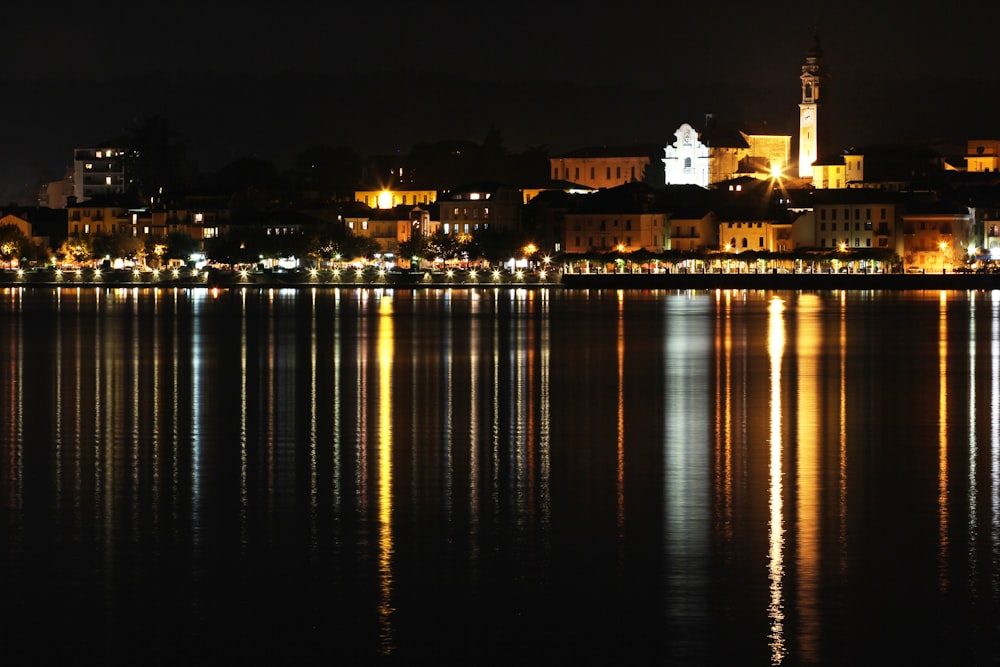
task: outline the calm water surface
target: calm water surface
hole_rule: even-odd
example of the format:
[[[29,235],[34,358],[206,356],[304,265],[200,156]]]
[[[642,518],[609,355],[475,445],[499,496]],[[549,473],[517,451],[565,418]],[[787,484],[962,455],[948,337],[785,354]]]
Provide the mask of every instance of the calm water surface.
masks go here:
[[[744,665],[865,664],[998,665],[1000,657],[1000,292],[845,293],[504,290],[274,290],[0,289],[0,622],[7,654],[27,663],[90,657],[104,663],[179,664],[413,661],[444,663]]]

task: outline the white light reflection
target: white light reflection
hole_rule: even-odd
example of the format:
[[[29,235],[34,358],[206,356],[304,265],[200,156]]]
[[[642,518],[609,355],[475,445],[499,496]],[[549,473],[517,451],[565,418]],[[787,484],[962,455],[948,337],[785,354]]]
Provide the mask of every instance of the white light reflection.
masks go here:
[[[342,443],[340,406],[342,401],[340,370],[342,353],[341,344],[342,340],[340,318],[340,289],[334,292],[333,344],[332,376],[333,380],[332,413],[332,422],[331,427],[332,433],[333,451],[331,464],[332,470],[332,502],[335,516],[340,517],[342,488],[341,473],[341,453]],[[335,525],[340,525],[339,520]]]
[[[309,516],[310,534],[310,547],[314,554],[318,547],[318,529],[317,525],[318,507],[317,424],[317,338],[316,315],[316,291],[314,287],[311,291],[310,350],[309,447],[309,474],[310,512]]]
[[[769,471],[769,546],[768,563],[770,599],[768,607],[768,616],[770,621],[769,640],[772,664],[781,664],[787,653],[784,625],[784,602],[783,597],[784,575],[784,549],[782,463],[782,443],[781,420],[782,416],[781,393],[782,386],[781,369],[785,340],[783,316],[784,302],[774,297],[769,304],[768,349],[770,364],[770,448]]]
[[[240,520],[241,548],[245,551],[248,546],[248,501],[248,413],[247,376],[248,350],[247,327],[247,291],[245,287],[240,290],[241,314],[240,343],[240,437]]]

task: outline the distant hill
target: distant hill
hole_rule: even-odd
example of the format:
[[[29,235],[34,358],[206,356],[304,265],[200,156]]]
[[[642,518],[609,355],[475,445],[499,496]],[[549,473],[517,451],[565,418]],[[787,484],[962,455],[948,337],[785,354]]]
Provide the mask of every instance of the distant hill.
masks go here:
[[[494,82],[423,72],[376,72],[351,77],[295,70],[277,75],[230,75],[208,72],[121,77],[90,81],[28,80],[1,82],[7,93],[0,114],[0,202],[23,190],[32,191],[40,179],[58,179],[70,163],[73,149],[118,135],[138,117],[162,115],[187,143],[201,170],[210,172],[245,155],[273,161],[279,168],[290,167],[296,154],[311,144],[351,146],[362,154],[406,152],[417,142],[459,138],[481,143],[492,123],[501,131],[506,149],[518,152],[532,146],[547,146],[553,154],[585,146],[667,142],[680,122],[701,123],[708,112],[734,120],[765,121],[776,130],[796,136],[798,91],[795,81],[766,89],[704,83],[583,84],[554,81]],[[1000,126],[975,99],[1000,99],[999,83],[924,80],[894,81],[854,79],[831,81],[826,119],[833,118],[834,145],[853,146],[925,137],[980,138],[1000,137]]]

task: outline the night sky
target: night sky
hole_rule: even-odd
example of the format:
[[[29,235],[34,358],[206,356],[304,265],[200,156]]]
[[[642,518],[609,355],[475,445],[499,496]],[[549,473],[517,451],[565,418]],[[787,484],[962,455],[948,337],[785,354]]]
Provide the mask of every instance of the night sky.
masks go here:
[[[0,112],[0,193],[13,193],[45,177],[58,178],[70,162],[73,147],[93,145],[118,134],[143,116],[162,115],[186,142],[202,170],[214,170],[242,156],[264,157],[284,169],[309,144],[347,145],[364,154],[409,150],[415,142],[451,139],[482,141],[492,123],[501,131],[509,151],[544,145],[554,154],[588,145],[666,142],[681,122],[700,123],[707,112],[734,120],[765,121],[780,133],[796,133],[799,71],[816,25],[830,76],[827,102],[836,146],[928,139],[1000,138],[1000,65],[993,33],[1000,19],[1000,4],[981,0],[800,2],[609,3],[603,10],[586,3],[513,1],[504,5],[460,2],[402,3],[396,0],[350,5],[289,0],[274,4],[176,0],[156,12],[119,0],[98,3],[5,6],[5,49],[0,65],[4,94]]]

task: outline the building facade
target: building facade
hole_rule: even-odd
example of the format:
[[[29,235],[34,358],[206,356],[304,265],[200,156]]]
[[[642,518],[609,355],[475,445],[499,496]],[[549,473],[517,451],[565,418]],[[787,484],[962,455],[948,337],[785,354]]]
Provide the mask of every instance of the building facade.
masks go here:
[[[124,149],[113,147],[103,147],[101,148],[78,148],[74,150],[73,175],[73,194],[77,202],[100,196],[114,195],[124,193],[126,186],[126,175],[125,171],[126,153]]]
[[[986,172],[995,172],[1000,171],[1000,140],[970,140],[968,143],[968,149],[966,159],[967,171],[979,173]]]
[[[516,188],[493,184],[481,184],[459,188],[441,195],[438,201],[442,234],[448,235],[469,235],[474,232],[490,228],[512,230],[520,230],[522,193]]]
[[[555,181],[562,180],[587,188],[597,189],[614,187],[628,183],[643,180],[656,149],[648,146],[634,146],[632,147],[594,147],[577,150],[558,157],[549,158],[551,178]]]

